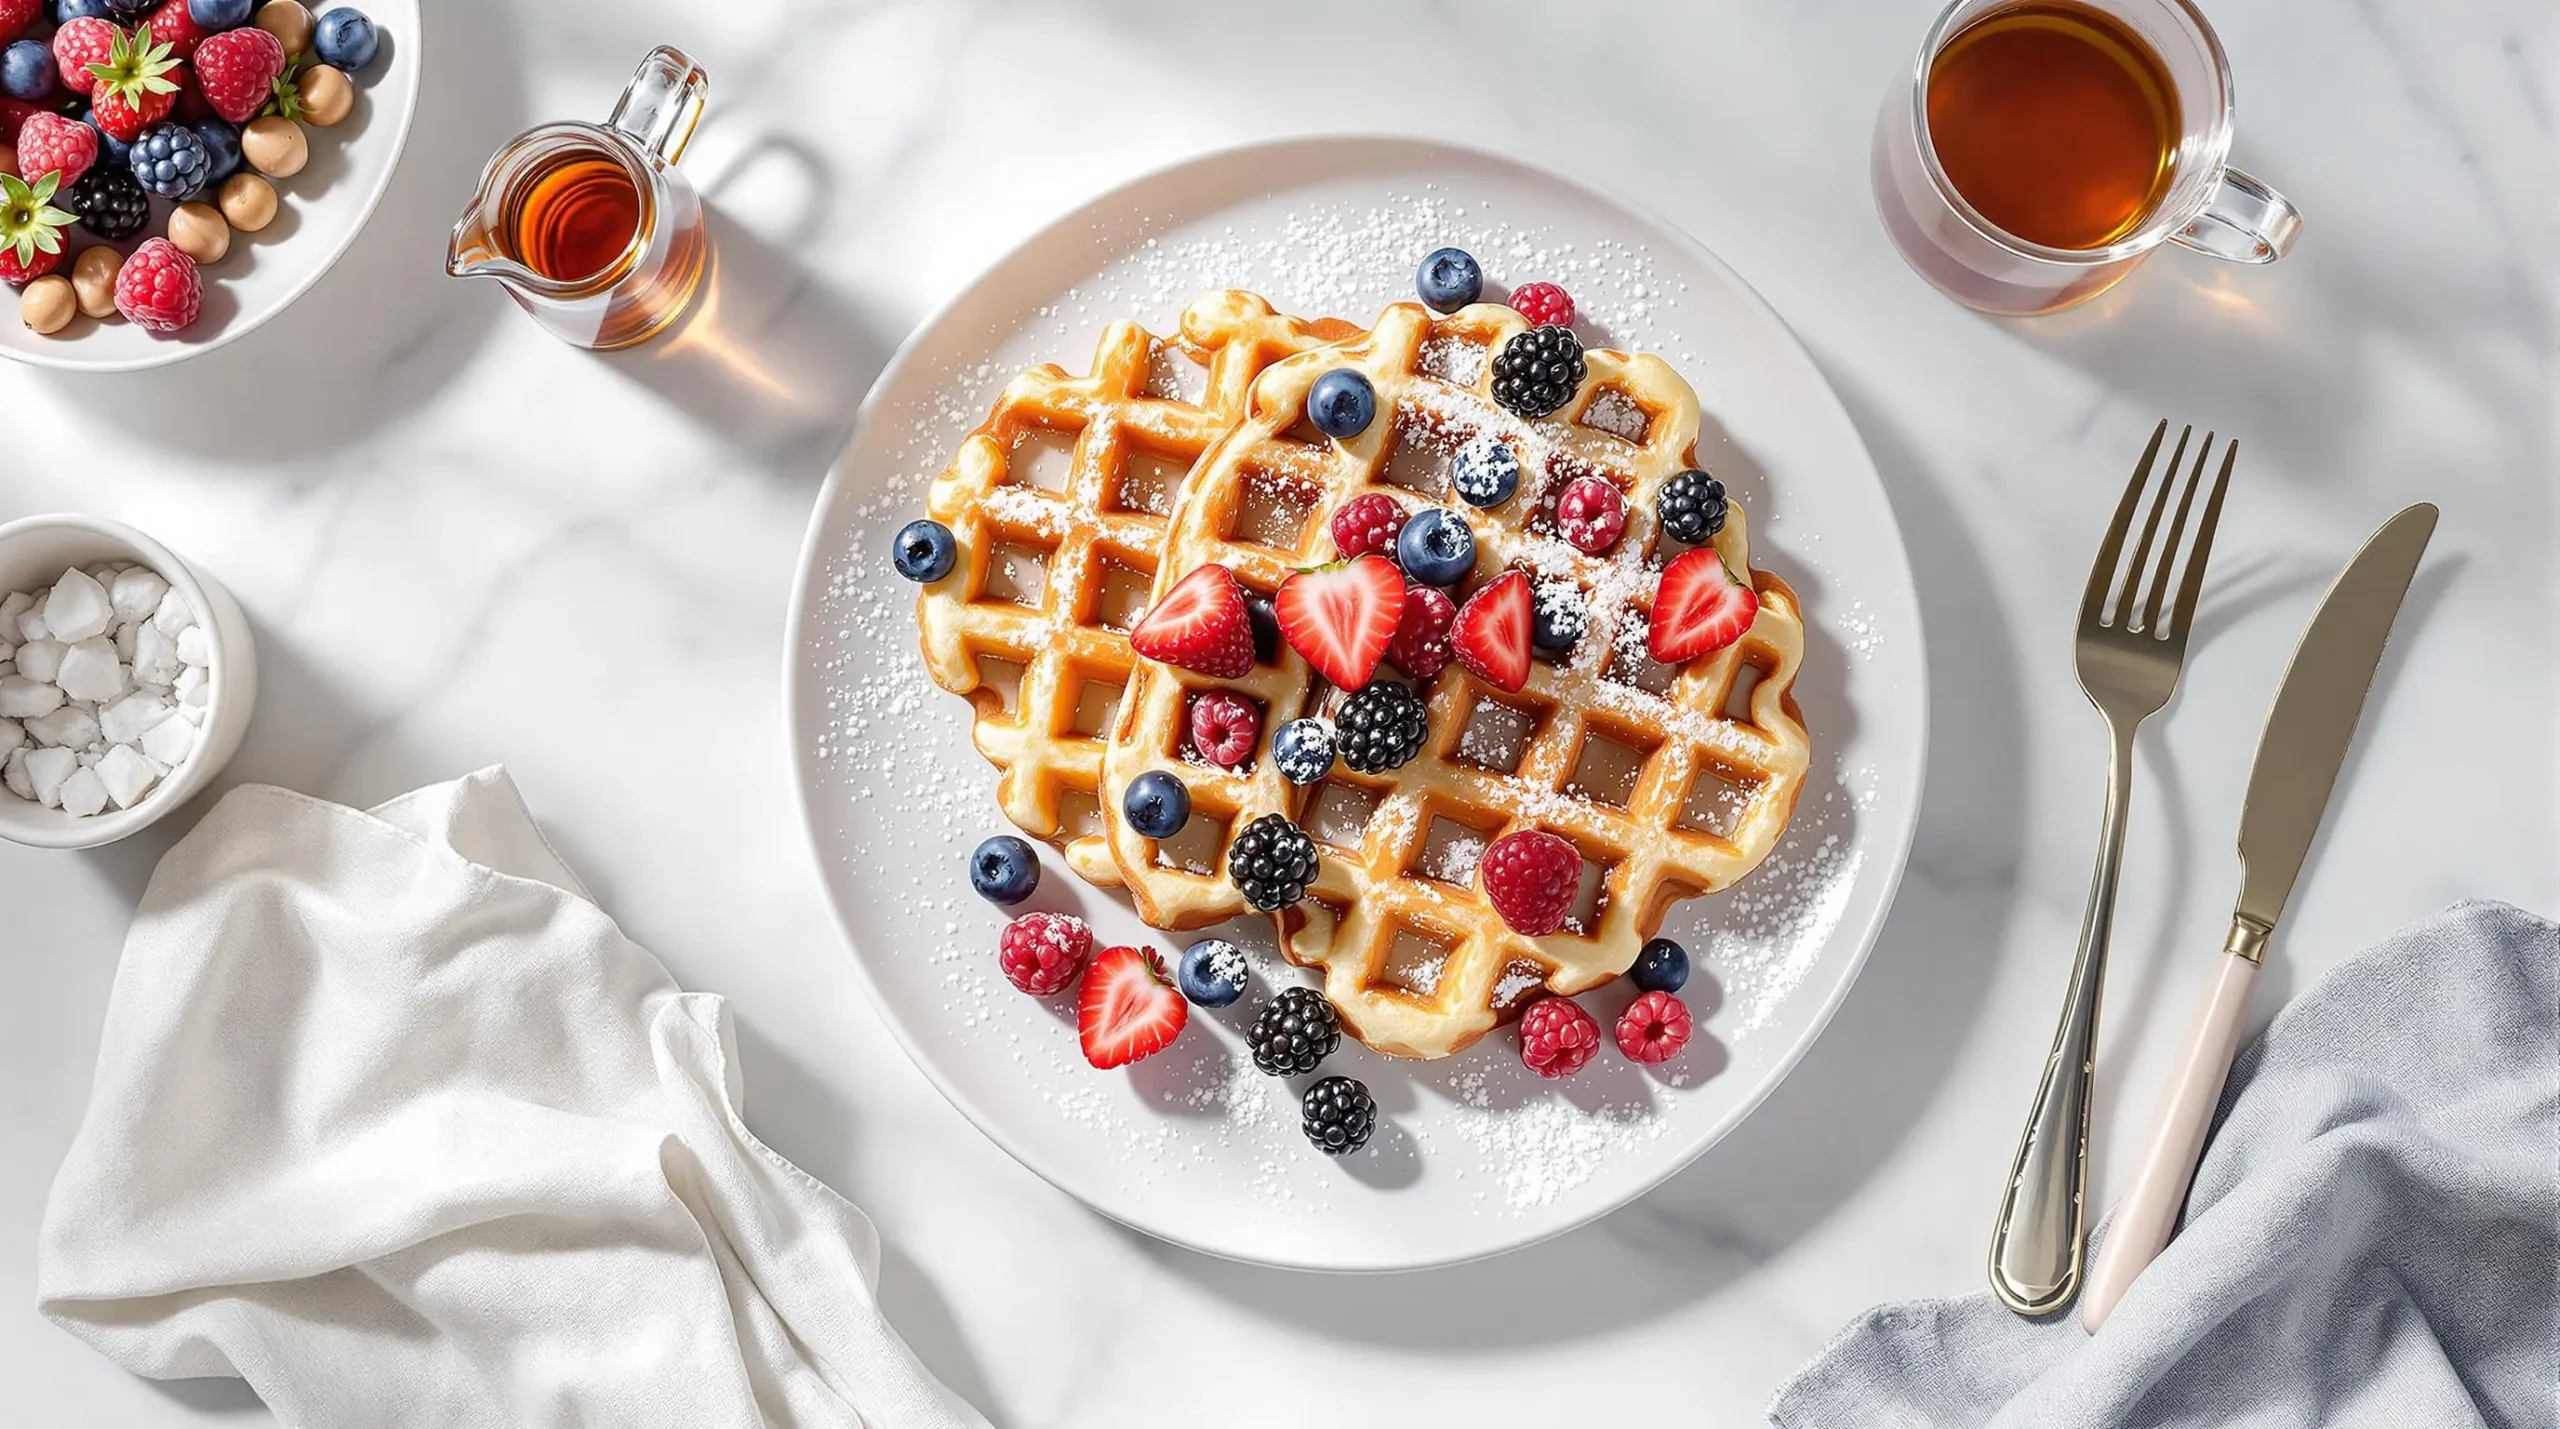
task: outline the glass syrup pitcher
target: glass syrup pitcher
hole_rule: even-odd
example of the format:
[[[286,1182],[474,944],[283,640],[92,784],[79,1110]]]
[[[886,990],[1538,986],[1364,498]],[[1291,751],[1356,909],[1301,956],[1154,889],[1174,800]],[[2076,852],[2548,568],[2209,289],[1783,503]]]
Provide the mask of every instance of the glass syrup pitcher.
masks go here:
[[[675,168],[703,112],[709,80],[701,67],[677,49],[660,46],[645,59],[604,125],[562,121],[528,130],[501,149],[484,168],[477,193],[451,233],[447,267],[452,277],[494,277],[537,322],[567,343],[596,351],[630,347],[659,334],[686,309],[702,280],[708,251],[702,203],[692,184]]]

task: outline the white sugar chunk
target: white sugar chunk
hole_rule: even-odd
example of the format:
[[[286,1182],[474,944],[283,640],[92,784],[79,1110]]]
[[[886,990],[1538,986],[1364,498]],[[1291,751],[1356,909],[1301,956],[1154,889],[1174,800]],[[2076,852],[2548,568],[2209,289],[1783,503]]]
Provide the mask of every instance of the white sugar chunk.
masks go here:
[[[55,681],[65,695],[75,700],[99,703],[113,700],[124,693],[128,686],[127,674],[108,638],[93,635],[72,646],[64,655]]]
[[[178,679],[181,667],[175,640],[155,623],[147,622],[137,626],[132,659],[132,672],[135,680],[146,685],[168,686]]]
[[[25,730],[43,745],[82,750],[100,741],[100,729],[97,717],[87,709],[77,705],[66,705],[46,715],[25,721]]]
[[[202,627],[192,625],[177,633],[175,643],[177,656],[184,665],[201,667],[210,663],[210,638]]]
[[[5,764],[0,766],[0,783],[18,798],[32,802],[38,799],[26,766],[27,750],[20,749],[11,752],[6,758]]]
[[[13,592],[0,599],[0,631],[8,632],[8,638],[14,640],[20,618],[33,608],[35,601],[33,595],[23,592]]]
[[[146,622],[128,622],[120,625],[114,633],[113,644],[119,659],[130,665],[135,656],[138,642],[138,632],[145,627]]]
[[[197,624],[196,614],[180,592],[173,588],[164,595],[152,619],[162,632],[174,637],[179,631]]]
[[[203,704],[187,703],[182,695],[181,702],[177,707],[178,716],[191,726],[200,728],[208,712]]]
[[[97,717],[101,737],[112,745],[135,744],[172,714],[171,700],[148,692],[135,692],[101,708]]]
[[[25,770],[31,785],[32,797],[47,807],[60,807],[62,786],[79,768],[77,757],[71,750],[58,748],[44,748],[26,751]]]
[[[91,817],[103,811],[109,800],[108,788],[96,769],[80,768],[68,776],[60,785],[58,795],[60,806],[64,811],[77,817]]]
[[[174,768],[184,762],[192,752],[197,738],[195,726],[184,718],[163,718],[149,729],[141,738],[142,752],[162,765]]]
[[[182,670],[173,688],[174,693],[183,706],[202,708],[209,704],[209,681],[206,677],[201,666],[189,666]]]
[[[28,737],[22,725],[14,719],[0,718],[0,758],[14,752],[28,743]]]
[[[118,808],[129,808],[141,800],[158,779],[159,774],[150,761],[130,745],[119,743],[109,749],[96,768],[96,774]]]
[[[54,585],[43,604],[43,620],[55,639],[74,644],[108,632],[113,620],[113,609],[104,586],[86,571],[73,570],[65,573]]]
[[[121,563],[110,561],[102,561],[85,568],[83,572],[103,588],[110,586],[118,573],[125,568]]]
[[[38,639],[20,646],[16,658],[16,671],[30,679],[49,683],[56,681],[66,645],[50,639]]]
[[[21,673],[0,677],[0,716],[24,719],[50,714],[64,704],[64,693],[52,683],[34,680]]]
[[[50,638],[50,632],[43,619],[40,607],[26,610],[19,618],[17,624],[18,636],[21,642]]]
[[[135,623],[152,617],[170,588],[163,578],[147,568],[135,567],[120,573],[109,587],[110,602],[116,617],[122,623]]]

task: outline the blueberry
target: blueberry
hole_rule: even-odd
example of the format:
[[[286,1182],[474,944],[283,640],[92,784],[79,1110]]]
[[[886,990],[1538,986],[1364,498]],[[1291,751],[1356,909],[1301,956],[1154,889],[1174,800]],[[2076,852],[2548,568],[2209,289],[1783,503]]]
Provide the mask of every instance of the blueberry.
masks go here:
[[[1187,947],[1178,964],[1177,979],[1182,994],[1193,1003],[1206,1008],[1223,1008],[1236,1002],[1247,988],[1248,966],[1244,954],[1232,944],[1218,939],[1204,939]]]
[[[155,4],[157,0],[104,0],[102,12],[104,17],[116,22],[128,24],[143,17]]]
[[[1580,591],[1568,582],[1540,582],[1532,600],[1533,618],[1532,644],[1535,649],[1552,654],[1568,653],[1580,640],[1588,625],[1588,609]]]
[[[1463,518],[1445,508],[1433,507],[1418,512],[1405,523],[1396,541],[1397,561],[1408,577],[1423,584],[1441,586],[1452,585],[1466,577],[1477,559],[1474,533]]]
[[[893,541],[893,560],[900,574],[910,580],[920,582],[936,581],[949,574],[957,560],[956,540],[949,528],[932,519],[918,519],[901,528]]]
[[[56,64],[49,48],[44,42],[36,40],[19,40],[0,51],[0,91],[15,99],[31,103],[41,103],[53,95],[57,80]]]
[[[1423,301],[1437,312],[1449,313],[1477,301],[1482,292],[1482,272],[1477,260],[1463,250],[1452,247],[1435,250],[1423,260],[1417,274],[1417,289]]]
[[[1274,604],[1270,598],[1259,595],[1247,597],[1247,614],[1257,661],[1266,665],[1276,660],[1282,637]]]
[[[1364,376],[1354,370],[1337,368],[1318,377],[1311,387],[1306,402],[1306,416],[1318,430],[1333,438],[1345,440],[1358,436],[1371,422],[1375,414],[1376,401],[1373,387]]]
[[[1149,771],[1132,780],[1124,794],[1123,813],[1133,830],[1145,837],[1159,840],[1173,837],[1187,824],[1190,813],[1190,797],[1187,789],[1177,777],[1162,771]]]
[[[1326,776],[1336,760],[1334,731],[1322,719],[1309,717],[1292,720],[1282,726],[1273,737],[1272,756],[1276,768],[1288,782],[1298,785],[1312,785]]]
[[[53,16],[58,24],[77,18],[107,18],[108,8],[104,0],[55,0]]]
[[[1010,835],[996,835],[977,845],[970,858],[970,875],[973,888],[982,896],[999,905],[1015,905],[1030,896],[1040,881],[1040,868],[1031,846],[1023,839]]]
[[[101,155],[105,160],[121,165],[128,164],[132,147],[131,143],[117,137],[103,128],[96,116],[94,108],[84,109],[80,116],[81,121],[98,133]]]
[[[1668,938],[1657,937],[1644,944],[1628,975],[1639,991],[1676,993],[1684,986],[1690,975],[1690,960],[1683,946]]]
[[[1518,487],[1521,474],[1520,460],[1508,445],[1487,436],[1471,440],[1458,450],[1452,466],[1451,483],[1458,495],[1470,505],[1480,508],[1496,507],[1511,499]]]
[[[195,121],[189,126],[205,145],[210,162],[205,183],[208,188],[220,183],[238,170],[242,160],[242,149],[237,128],[218,118],[210,117]]]
[[[236,28],[249,22],[255,0],[188,0],[188,14],[199,27],[209,32]],[[63,0],[64,8],[68,9],[77,0]]]
[[[353,8],[341,7],[324,12],[318,19],[313,40],[314,48],[322,62],[350,73],[361,70],[375,60],[379,38],[376,28],[368,16]]]

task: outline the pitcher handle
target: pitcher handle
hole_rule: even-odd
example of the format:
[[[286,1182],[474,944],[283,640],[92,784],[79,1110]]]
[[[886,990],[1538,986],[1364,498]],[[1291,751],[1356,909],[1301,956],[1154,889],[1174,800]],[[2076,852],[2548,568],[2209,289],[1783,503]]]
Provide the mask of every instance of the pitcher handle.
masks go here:
[[[2301,215],[2292,203],[2272,187],[2237,167],[2228,167],[2199,215],[2171,238],[2184,246],[2229,261],[2257,264],[2270,263],[2284,256],[2296,240],[2302,225]]]
[[[661,45],[645,58],[606,123],[667,163],[678,163],[702,115],[708,93],[708,74],[683,51]]]

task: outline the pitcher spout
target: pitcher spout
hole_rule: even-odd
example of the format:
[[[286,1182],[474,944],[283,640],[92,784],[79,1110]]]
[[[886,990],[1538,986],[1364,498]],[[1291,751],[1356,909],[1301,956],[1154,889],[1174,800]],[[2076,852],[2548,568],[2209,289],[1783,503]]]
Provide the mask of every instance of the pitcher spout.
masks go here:
[[[492,276],[506,260],[499,246],[495,225],[489,217],[485,200],[475,200],[460,217],[452,231],[448,245],[447,270],[450,276],[461,278]]]

